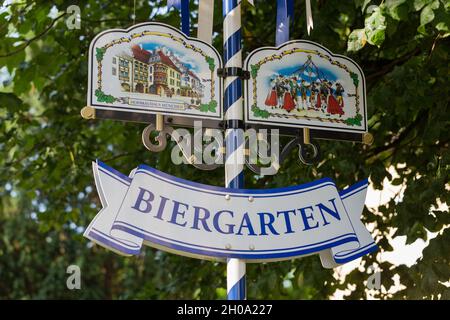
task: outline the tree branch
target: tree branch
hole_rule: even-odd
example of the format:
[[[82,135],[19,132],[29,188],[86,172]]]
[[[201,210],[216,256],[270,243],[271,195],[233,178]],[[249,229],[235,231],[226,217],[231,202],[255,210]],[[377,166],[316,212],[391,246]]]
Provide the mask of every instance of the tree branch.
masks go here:
[[[66,15],[66,11],[59,16],[52,20],[52,21],[48,27],[43,30],[43,31],[32,38],[25,41],[25,44],[20,47],[19,48],[4,55],[0,55],[0,58],[3,58],[11,56],[16,54],[23,50],[36,40],[40,39],[42,37],[49,31],[50,31],[57,21]]]
[[[402,64],[408,60],[412,57],[420,53],[421,49],[417,48],[412,51],[396,59],[385,65],[377,71],[373,73],[366,76],[366,81],[369,82],[374,79],[378,77],[382,76],[392,71],[394,67]]]

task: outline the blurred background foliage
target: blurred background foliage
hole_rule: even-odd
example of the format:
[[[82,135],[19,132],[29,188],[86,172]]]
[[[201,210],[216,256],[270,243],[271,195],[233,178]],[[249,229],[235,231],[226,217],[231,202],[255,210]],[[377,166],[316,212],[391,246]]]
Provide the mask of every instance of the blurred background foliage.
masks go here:
[[[0,298],[29,299],[33,298],[152,299],[193,298],[220,299],[226,297],[226,272],[224,264],[190,259],[146,248],[139,257],[124,258],[92,244],[82,237],[82,232],[100,208],[91,171],[91,161],[97,158],[125,173],[142,162],[176,176],[213,185],[223,185],[223,169],[204,173],[187,165],[175,166],[170,162],[170,149],[158,155],[146,151],[139,138],[145,125],[105,120],[86,121],[81,119],[79,112],[86,104],[88,47],[91,39],[105,29],[130,27],[134,22],[157,21],[179,27],[179,14],[172,10],[167,14],[166,1],[136,1],[135,11],[132,1],[5,1],[0,12],[0,63],[2,84],[0,90]],[[364,209],[364,221],[373,228],[380,251],[363,258],[359,267],[340,280],[332,270],[322,269],[317,255],[279,263],[248,265],[248,298],[253,299],[328,299],[338,290],[347,289],[347,299],[367,298],[366,284],[368,266],[376,265],[381,271],[382,289],[370,293],[375,298],[449,299],[450,237],[449,192],[449,96],[450,2],[443,0],[312,0],[314,29],[309,37],[306,32],[304,1],[295,1],[295,16],[290,39],[307,39],[320,43],[334,52],[350,56],[364,69],[367,82],[369,127],[376,140],[372,146],[341,142],[320,142],[324,158],[318,165],[309,167],[299,164],[294,151],[276,176],[260,178],[246,171],[246,188],[266,188],[299,184],[326,176],[334,178],[342,188],[369,176],[374,188],[383,189],[383,181],[402,188],[402,192],[375,210]],[[260,46],[274,46],[276,1],[255,0],[256,7],[243,3],[244,56]],[[428,238],[430,231],[436,234],[414,266],[396,265],[380,260],[380,253],[392,251],[389,237],[407,236],[407,243]],[[66,287],[66,267],[78,263],[82,272],[82,290],[69,291]],[[221,1],[215,1],[214,46],[222,52],[222,26]],[[68,30],[66,8],[74,3],[81,7],[81,29]],[[191,1],[192,33],[196,32],[196,1]],[[399,277],[402,288],[394,293],[388,291],[394,284],[394,275]]]

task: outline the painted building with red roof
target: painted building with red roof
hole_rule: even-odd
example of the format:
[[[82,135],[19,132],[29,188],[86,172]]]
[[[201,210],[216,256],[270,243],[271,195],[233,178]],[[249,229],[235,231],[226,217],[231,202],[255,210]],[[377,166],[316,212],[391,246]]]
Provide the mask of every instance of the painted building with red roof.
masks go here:
[[[186,96],[196,98],[196,103],[200,103],[198,98],[203,97],[203,85],[197,75],[193,72],[166,48],[158,48],[153,51],[146,50],[138,45],[131,46],[131,56],[124,53],[113,58],[113,67],[112,74],[118,77],[124,91],[154,94],[167,97],[178,96]]]

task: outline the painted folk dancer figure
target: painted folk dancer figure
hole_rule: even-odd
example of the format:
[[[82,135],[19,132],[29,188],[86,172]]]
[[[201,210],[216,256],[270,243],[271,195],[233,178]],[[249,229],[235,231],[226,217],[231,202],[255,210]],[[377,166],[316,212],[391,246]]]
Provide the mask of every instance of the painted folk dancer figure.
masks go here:
[[[302,79],[299,86],[299,96],[297,99],[299,107],[301,104],[301,109],[307,110],[308,109],[307,102],[307,91],[309,86],[307,86],[306,81],[303,79]]]
[[[342,116],[344,113],[343,109],[344,105],[343,95],[345,91],[342,85],[338,81],[335,85],[335,89],[333,89],[333,85],[331,81],[317,79],[310,84],[303,79],[292,76],[288,77],[280,75],[270,79],[270,88],[265,101],[265,105],[274,108],[281,108],[289,112],[295,109],[299,111],[304,110],[314,110],[321,111],[330,115],[337,115]]]
[[[277,90],[276,85],[276,81],[273,77],[270,82],[270,90],[265,101],[265,104],[268,106],[272,107],[272,108],[277,106],[278,105]]]
[[[317,102],[316,106],[318,110],[324,111],[324,109],[326,106],[327,101],[326,99],[328,92],[327,85],[326,87],[325,81],[321,81],[319,85],[319,93],[317,98]]]
[[[284,93],[285,91],[283,83],[284,79],[284,77],[280,75],[279,74],[276,80],[276,89],[278,105],[279,108],[282,108],[284,103]]]
[[[336,88],[335,92],[337,101],[338,103],[342,109],[344,108],[343,95],[344,91],[345,91],[342,85],[338,82],[336,84]]]
[[[295,110],[295,104],[294,100],[290,91],[290,83],[289,85],[290,80],[288,79],[284,79],[283,82],[284,95],[283,104],[283,110],[284,108],[287,112],[291,112],[294,108]]]
[[[291,96],[294,102],[294,106],[295,105],[299,106],[298,105],[296,101],[297,96],[298,92],[297,78],[295,76],[289,78],[289,88]]]
[[[344,114],[343,110],[341,106],[336,99],[333,94],[332,84],[329,80],[327,83],[326,81],[327,95],[327,112],[330,114],[339,114],[339,116],[343,116],[341,115]]]
[[[310,86],[310,96],[309,101],[310,99],[310,105],[311,109],[316,109],[316,99],[318,91],[316,84],[316,82],[312,82]]]

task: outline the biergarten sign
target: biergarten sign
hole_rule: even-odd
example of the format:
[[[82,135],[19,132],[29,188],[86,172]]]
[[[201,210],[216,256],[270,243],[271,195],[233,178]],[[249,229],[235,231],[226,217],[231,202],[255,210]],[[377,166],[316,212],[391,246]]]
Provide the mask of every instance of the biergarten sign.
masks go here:
[[[223,0],[223,59],[212,45],[213,9],[208,0],[199,0],[198,25],[198,38],[189,37],[190,23],[189,0],[168,0],[168,9],[173,7],[181,13],[181,31],[171,26],[155,22],[140,23],[125,29],[106,30],[97,35],[90,44],[87,104],[80,112],[85,119],[102,118],[147,123],[142,135],[143,146],[154,153],[166,149],[168,136],[176,143],[171,154],[181,154],[186,163],[202,170],[214,170],[224,163],[202,163],[195,153],[203,150],[203,139],[196,145],[201,134],[211,137],[225,136],[224,141],[206,146],[219,159],[225,159],[225,187],[211,186],[182,179],[141,164],[127,176],[98,160],[92,164],[94,177],[102,208],[86,229],[84,236],[103,247],[125,256],[139,255],[144,245],[187,257],[227,262],[228,299],[245,299],[245,263],[271,262],[318,254],[324,268],[333,268],[375,251],[378,247],[361,220],[369,180],[363,180],[340,191],[332,179],[324,178],[309,183],[273,189],[243,189],[243,171],[245,166],[258,175],[275,174],[294,148],[298,148],[299,159],[306,165],[313,165],[321,159],[318,143],[321,139],[361,142],[369,145],[373,140],[367,128],[365,80],[361,68],[348,57],[335,54],[319,44],[304,40],[289,40],[289,27],[293,14],[293,0],[277,0],[276,46],[259,48],[250,53],[242,64],[241,1]],[[255,164],[247,161],[251,152],[261,141],[270,147],[270,157],[259,149]],[[308,35],[313,26],[310,0],[305,0]],[[269,137],[258,131],[253,144],[245,131],[272,130]],[[291,139],[280,152],[279,134]],[[272,162],[270,168],[260,166],[267,158]],[[195,133],[192,137],[186,129],[192,127]]]
[[[330,268],[355,259],[376,249],[374,241],[360,220],[368,184],[367,179],[341,191],[337,189],[334,182],[327,178],[301,185],[275,189],[232,189],[200,184],[172,176],[145,165],[138,166],[130,178],[99,161],[93,164],[94,177],[103,208],[85,231],[85,236],[103,246],[124,255],[138,255],[143,244],[185,256],[211,260],[224,260],[228,258],[238,258],[250,262],[278,261],[320,252],[323,267]]]

